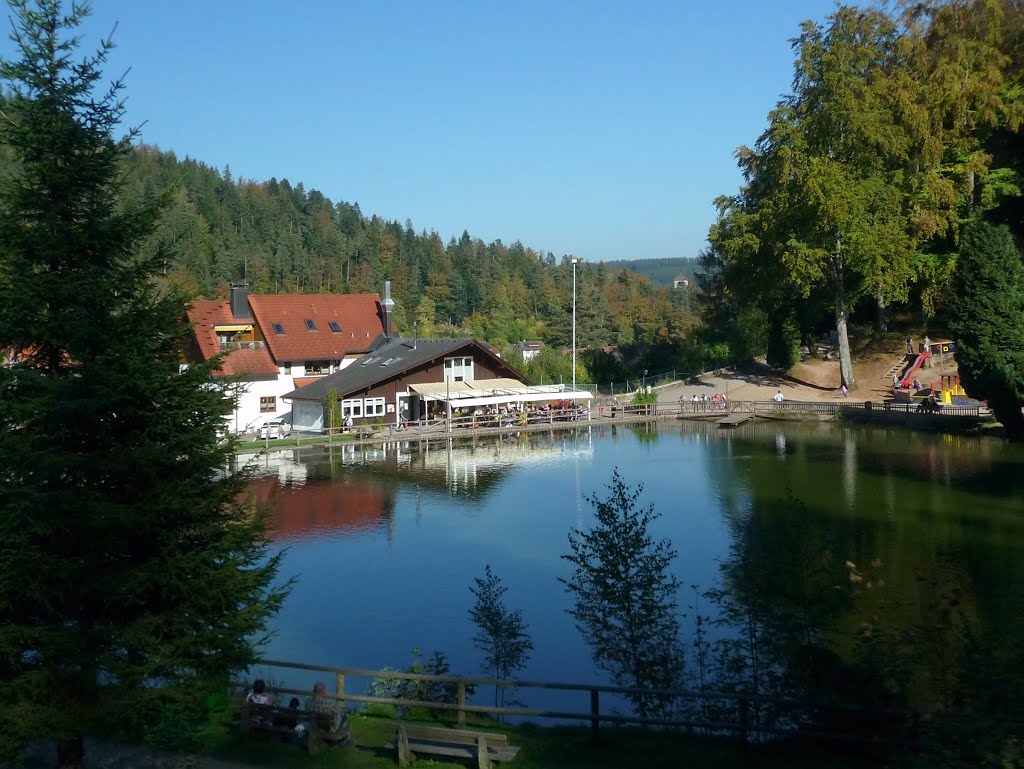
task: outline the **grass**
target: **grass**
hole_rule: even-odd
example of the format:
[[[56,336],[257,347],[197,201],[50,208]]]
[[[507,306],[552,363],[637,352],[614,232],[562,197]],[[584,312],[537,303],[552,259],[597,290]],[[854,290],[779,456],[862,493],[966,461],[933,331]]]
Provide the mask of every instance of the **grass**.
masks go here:
[[[675,769],[689,764],[704,769],[819,769],[824,766],[840,769],[860,769],[878,764],[877,757],[859,756],[847,746],[829,750],[819,746],[752,746],[746,752],[734,743],[701,738],[696,736],[630,728],[605,727],[597,739],[592,738],[589,728],[568,726],[544,727],[529,725],[510,727],[491,724],[485,730],[508,733],[511,744],[521,747],[515,761],[497,766],[512,769],[597,769],[605,767],[642,767],[646,769]],[[354,715],[349,719],[355,746],[332,749],[310,758],[300,746],[277,743],[254,741],[231,736],[213,750],[212,757],[261,767],[319,769],[388,769],[396,765],[394,751],[384,748],[394,734],[394,722],[384,719]],[[415,762],[414,767],[462,767],[457,760],[422,759]]]

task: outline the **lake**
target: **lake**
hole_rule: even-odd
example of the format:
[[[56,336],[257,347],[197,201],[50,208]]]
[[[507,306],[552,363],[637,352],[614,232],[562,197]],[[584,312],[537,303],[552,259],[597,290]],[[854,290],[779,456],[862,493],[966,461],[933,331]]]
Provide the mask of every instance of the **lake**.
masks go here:
[[[602,497],[615,467],[628,484],[644,486],[640,502],[661,514],[652,534],[670,539],[678,553],[673,568],[682,585],[679,599],[684,637],[692,633],[695,597],[702,613],[720,613],[701,593],[716,587],[757,599],[765,629],[797,616],[814,618],[814,636],[845,660],[922,653],[921,635],[932,639],[945,669],[932,671],[930,658],[916,661],[914,675],[945,676],[959,639],[928,631],[933,626],[965,628],[997,649],[1021,647],[1024,600],[1024,449],[994,440],[810,423],[757,422],[728,432],[708,424],[662,422],[657,425],[603,426],[433,442],[272,452],[259,458],[253,492],[272,506],[273,542],[286,550],[280,575],[298,580],[276,622],[276,634],[264,652],[267,658],[358,668],[405,667],[413,647],[445,652],[455,673],[484,674],[468,611],[474,600],[468,588],[488,563],[505,584],[507,605],[522,610],[536,648],[520,679],[587,683],[604,682],[566,608],[571,604],[559,579],[568,577],[568,534],[593,522],[592,494]],[[298,675],[286,685],[308,685]],[[870,648],[887,638],[885,651]]]

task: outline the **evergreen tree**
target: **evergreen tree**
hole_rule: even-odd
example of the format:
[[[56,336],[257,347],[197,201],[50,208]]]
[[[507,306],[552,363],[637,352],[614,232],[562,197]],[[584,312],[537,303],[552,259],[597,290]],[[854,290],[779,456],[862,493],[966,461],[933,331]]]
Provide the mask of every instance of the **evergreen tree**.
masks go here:
[[[283,599],[283,589],[271,589],[279,561],[267,555],[264,517],[239,500],[246,478],[227,472],[234,444],[218,440],[233,404],[229,393],[210,386],[210,367],[196,365],[178,374],[190,334],[180,296],[155,292],[154,281],[162,266],[160,257],[138,257],[138,244],[153,229],[158,211],[152,206],[119,207],[120,165],[131,144],[111,137],[123,112],[119,82],[104,90],[99,81],[112,44],[105,40],[96,54],[78,61],[76,30],[87,10],[77,5],[65,13],[57,0],[12,0],[14,59],[0,61],[0,141],[18,162],[0,180],[0,350],[13,351],[19,361],[0,369],[0,733],[0,758],[14,759],[27,744],[55,738],[61,767],[81,765],[84,735],[136,737],[190,729],[203,693],[253,662],[268,621]]]
[[[609,498],[601,499],[594,495],[588,499],[595,506],[596,524],[589,532],[575,531],[569,535],[570,553],[561,556],[575,567],[572,577],[562,581],[574,600],[574,608],[568,610],[591,649],[596,665],[610,674],[617,685],[634,688],[669,689],[677,687],[682,681],[683,656],[679,640],[677,605],[678,580],[668,572],[676,553],[668,540],[655,541],[648,530],[657,517],[652,507],[640,508],[636,503],[644,487],[632,489],[624,482],[616,469],[608,486]],[[671,704],[667,697],[637,692],[628,696],[642,718],[665,712]]]
[[[1024,404],[1024,270],[1019,253],[1007,228],[978,221],[966,226],[962,234],[960,253],[952,279],[951,319],[950,326],[957,344],[956,357],[963,386],[970,395],[987,400],[994,413],[1012,436],[1024,436],[1024,419],[1020,410]]]
[[[479,632],[473,636],[474,646],[484,654],[484,667],[499,679],[507,679],[510,674],[523,668],[534,646],[520,610],[512,610],[505,605],[503,597],[507,589],[487,564],[483,578],[474,578],[474,585],[469,588],[476,600],[469,613]],[[504,703],[503,687],[495,687],[495,707]]]

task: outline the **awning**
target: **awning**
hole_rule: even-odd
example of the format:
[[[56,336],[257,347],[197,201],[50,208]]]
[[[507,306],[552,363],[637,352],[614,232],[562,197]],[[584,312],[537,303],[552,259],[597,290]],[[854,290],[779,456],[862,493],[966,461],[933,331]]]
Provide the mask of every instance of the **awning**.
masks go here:
[[[588,400],[594,397],[589,391],[574,391],[561,384],[528,386],[514,379],[492,379],[486,380],[410,384],[409,389],[426,401],[447,401],[458,407],[507,403],[547,401],[558,400]]]
[[[230,325],[223,325],[217,324],[213,326],[214,331],[219,332],[235,332],[250,331],[254,328],[252,324]]]
[[[488,396],[451,399],[452,405],[460,408],[487,405],[527,402],[550,401],[554,400],[571,401],[588,400],[593,398],[592,392],[584,391],[575,391],[568,390],[555,393],[522,393]]]

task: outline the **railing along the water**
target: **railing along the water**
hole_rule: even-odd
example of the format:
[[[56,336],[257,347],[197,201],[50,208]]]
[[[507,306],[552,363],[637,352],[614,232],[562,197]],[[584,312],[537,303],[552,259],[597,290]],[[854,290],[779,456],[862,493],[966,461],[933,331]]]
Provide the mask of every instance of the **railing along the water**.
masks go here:
[[[918,745],[918,715],[913,711],[890,708],[872,708],[854,704],[812,702],[741,692],[699,691],[680,689],[645,689],[604,685],[508,680],[490,678],[424,674],[390,670],[373,670],[325,666],[274,660],[257,660],[257,666],[329,673],[335,676],[336,691],[333,697],[343,706],[346,702],[423,708],[455,712],[458,726],[465,726],[467,713],[581,721],[588,722],[596,736],[602,723],[699,729],[711,734],[731,734],[743,744],[773,737],[801,737],[893,746],[914,747]],[[618,695],[644,695],[671,701],[698,702],[706,706],[709,701],[731,701],[735,704],[736,721],[703,718],[653,718],[602,712],[601,694]],[[589,709],[585,711],[563,711],[469,704],[466,693],[479,686],[513,689],[540,689],[589,693]],[[352,694],[346,690],[347,678],[395,679],[455,684],[457,689],[456,703]],[[808,714],[835,713],[857,714],[886,719],[888,726],[895,722],[899,727],[896,737],[808,728],[796,715],[801,712]],[[759,710],[770,707],[788,715],[777,723],[763,723],[758,716]],[[279,694],[301,695],[309,692],[280,686],[272,688]],[[232,682],[232,686],[243,688],[249,685],[244,682]]]

